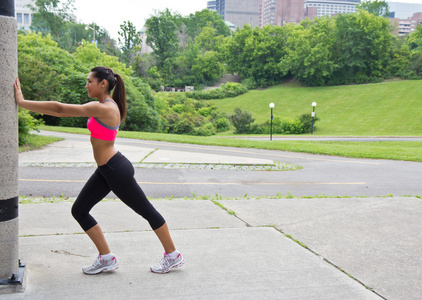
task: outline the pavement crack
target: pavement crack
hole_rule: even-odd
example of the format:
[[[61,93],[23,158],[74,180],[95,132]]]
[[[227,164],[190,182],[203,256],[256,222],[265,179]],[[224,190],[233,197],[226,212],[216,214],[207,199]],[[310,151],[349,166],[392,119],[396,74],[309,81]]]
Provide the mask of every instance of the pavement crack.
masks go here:
[[[69,252],[65,250],[50,250],[52,253],[59,254],[67,255],[76,256],[78,257],[89,258],[89,256],[79,255],[81,254],[76,254]]]
[[[214,204],[218,206],[222,209],[229,213],[231,215],[235,217],[241,221],[246,224],[247,227],[254,227],[248,223],[244,220],[239,217],[234,211],[228,209],[222,204],[216,200],[211,200]]]
[[[157,151],[158,150],[160,149],[158,148],[157,148],[153,150],[144,157],[140,162],[141,163],[151,155]]]
[[[298,240],[294,238],[290,235],[285,233],[282,229],[278,228],[274,225],[270,225],[266,227],[271,227],[286,237],[290,239],[305,249],[309,251],[320,258],[325,262],[332,266],[349,277],[381,298],[386,300],[388,299],[384,297],[377,292],[372,288],[367,285],[363,282],[344,270],[333,262],[319,254],[319,253],[312,249],[308,246]]]

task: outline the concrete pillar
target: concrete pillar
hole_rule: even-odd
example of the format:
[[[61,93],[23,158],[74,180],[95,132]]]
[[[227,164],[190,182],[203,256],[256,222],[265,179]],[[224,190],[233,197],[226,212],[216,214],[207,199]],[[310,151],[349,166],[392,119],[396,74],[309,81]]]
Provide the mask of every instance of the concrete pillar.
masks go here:
[[[17,76],[17,23],[14,14],[14,0],[1,0],[0,3],[0,107],[0,280],[9,279],[8,282],[14,282],[19,273],[18,250],[18,123],[17,108],[14,101],[14,94],[13,85],[14,81]]]

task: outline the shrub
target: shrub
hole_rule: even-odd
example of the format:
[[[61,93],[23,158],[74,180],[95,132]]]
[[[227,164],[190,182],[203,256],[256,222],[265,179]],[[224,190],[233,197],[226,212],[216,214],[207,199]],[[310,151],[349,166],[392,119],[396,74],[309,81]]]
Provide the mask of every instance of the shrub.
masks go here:
[[[239,108],[235,108],[234,113],[234,115],[230,116],[230,120],[231,120],[235,128],[236,128],[235,133],[241,134],[246,133],[250,133],[251,129],[251,124],[256,120],[252,118],[252,114],[246,111],[243,111]]]
[[[213,107],[202,107],[204,108],[200,108],[198,111],[199,114],[205,117],[208,117],[211,113],[213,109]]]
[[[179,114],[180,114],[184,112],[184,105],[182,104],[177,104],[173,106],[172,109],[175,112]]]
[[[293,119],[291,120],[287,120],[283,121],[281,126],[280,133],[285,134],[300,134],[304,133],[304,129],[303,124],[299,119]]]
[[[302,114],[299,118],[300,121],[303,125],[304,131],[304,133],[310,133],[312,129],[312,116],[309,114]],[[315,115],[314,122],[314,132],[316,129],[315,123],[320,119],[316,116]]]
[[[194,134],[198,136],[208,136],[215,135],[216,132],[214,126],[210,123],[206,123],[208,124],[205,124],[200,127],[195,129]]]
[[[225,117],[221,117],[217,119],[218,120],[214,123],[215,129],[216,127],[217,132],[224,132],[229,130],[230,128],[230,121]]]
[[[195,133],[195,129],[194,125],[189,119],[185,118],[184,118],[175,125],[173,134],[174,133],[177,134],[193,134]]]
[[[27,142],[27,138],[29,134],[30,131],[34,130],[39,131],[37,127],[43,123],[43,122],[36,119],[32,117],[29,111],[19,108],[18,111],[18,121],[19,141],[19,145],[23,145]]]
[[[255,89],[259,86],[258,85],[255,79],[251,78],[246,78],[242,80],[242,84],[249,89]]]
[[[273,125],[272,130],[273,134],[301,134],[305,132],[304,129],[304,125],[300,119],[296,118],[291,119],[275,117],[273,121]],[[266,121],[265,123],[261,125],[261,132],[259,133],[270,133],[270,125],[271,127],[270,121]]]
[[[307,133],[311,132],[312,118],[310,114],[302,114],[299,118],[295,118],[291,119],[285,118],[275,117],[272,122],[272,134],[300,134]],[[236,107],[234,115],[230,117],[236,129],[235,133],[239,134],[243,134],[247,133],[252,134],[269,134],[271,130],[271,121],[267,121],[261,124],[252,124],[254,120],[251,115],[251,114]],[[319,119],[315,116],[314,123]],[[314,126],[314,132],[316,129],[315,124]]]
[[[186,92],[186,96],[198,100],[221,99],[226,98],[235,97],[248,92],[248,88],[242,84],[229,82],[231,83],[222,84],[218,89],[214,89],[206,91],[202,91]]]

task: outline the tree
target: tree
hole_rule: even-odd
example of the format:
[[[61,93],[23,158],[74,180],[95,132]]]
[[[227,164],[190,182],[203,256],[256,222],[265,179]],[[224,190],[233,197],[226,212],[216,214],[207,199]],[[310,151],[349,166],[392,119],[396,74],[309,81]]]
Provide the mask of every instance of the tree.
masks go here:
[[[120,38],[118,38],[121,48],[123,52],[124,59],[127,64],[130,64],[134,56],[136,51],[140,51],[141,45],[140,47],[142,41],[134,25],[131,21],[124,21],[122,25],[120,25],[120,29],[118,33]]]
[[[63,1],[59,0],[35,0],[35,6],[31,6],[31,10],[34,12],[32,18],[32,22],[31,26],[32,30],[46,34],[51,34],[56,41],[59,37],[62,32],[63,33],[67,21],[71,20],[71,15],[73,11],[74,0],[67,0]]]
[[[327,17],[322,17],[312,21],[308,20],[303,21],[298,25],[288,25],[286,28],[289,32],[287,40],[287,55],[281,59],[279,66],[282,71],[286,74],[290,73],[302,83],[308,86],[316,86],[325,85],[328,79],[332,74],[337,64],[333,60],[332,50],[334,42],[334,19]]]
[[[119,62],[118,58],[104,53],[93,44],[83,41],[74,53],[70,53],[60,48],[56,42],[49,36],[44,37],[39,33],[18,34],[19,74],[25,96],[34,100],[52,100],[72,104],[83,104],[93,100],[88,98],[85,87],[87,75],[94,66],[101,65],[107,65],[123,77],[126,87],[128,103],[128,114],[126,123],[122,124],[122,129],[157,131],[160,127],[160,119],[156,111],[154,98],[151,93],[150,87],[140,79],[131,76],[133,71],[123,63]],[[78,127],[86,127],[86,118],[59,118],[42,116],[46,123],[50,125],[56,125]]]
[[[121,56],[119,51],[115,45],[115,41],[110,38],[108,31],[94,23],[88,25],[74,22],[72,19],[72,15],[74,8],[74,0],[36,0],[31,8],[34,13],[31,27],[32,31],[39,32],[45,35],[50,34],[60,47],[70,52],[74,52],[81,44],[82,40],[92,41],[95,30],[95,38],[98,42],[97,45],[102,51],[115,56]]]
[[[409,78],[409,64],[411,57],[411,51],[409,46],[406,42],[405,38],[401,36],[395,36],[392,40],[392,45],[390,53],[390,56],[387,69],[386,68],[386,73],[388,77],[396,77]]]
[[[225,42],[225,37],[222,35],[217,35],[217,29],[213,28],[211,22],[208,22],[208,26],[203,27],[200,33],[196,36],[195,40],[195,44],[197,44],[204,51],[215,51],[219,53],[221,53],[225,50],[223,49]]]
[[[228,39],[225,52],[225,60],[228,66],[228,71],[237,73],[244,79],[248,79],[260,86],[267,86],[281,82],[285,73],[280,69],[279,64],[280,60],[287,54],[286,49],[286,26],[280,27],[271,25],[260,28],[257,27],[253,28],[249,25],[244,25],[242,29],[236,31],[234,35]]]
[[[215,29],[215,35],[218,36],[222,35],[222,36],[226,37],[231,35],[231,31],[229,27],[225,23],[221,15],[219,15],[216,11],[212,11],[207,9],[203,9],[205,10],[195,12],[194,14],[190,14],[184,21],[187,27],[187,30],[192,39],[195,40],[196,36],[201,33],[204,27],[211,27]]]
[[[194,75],[193,68],[195,64],[197,58],[202,52],[199,46],[194,43],[189,43],[185,48],[177,53],[177,56],[172,59],[171,74],[168,74],[166,78],[166,83],[171,86],[175,86],[179,87],[189,85],[187,86],[202,84],[203,82],[203,77]]]
[[[333,58],[338,66],[333,74],[331,84],[342,84],[372,82],[384,77],[386,67],[389,61],[392,38],[389,28],[390,22],[388,19],[371,14],[365,11],[360,11],[359,13],[351,14],[342,14],[336,17],[335,22],[335,43],[333,51]]]
[[[64,50],[59,48],[56,42],[49,37],[42,37],[41,34],[31,33],[26,35],[18,34],[18,63],[19,77],[22,84],[23,94],[30,99],[47,101],[46,100],[62,101],[61,86],[66,75],[70,74],[68,72],[72,63],[69,53]]]
[[[418,25],[420,26],[417,26],[416,30],[406,36],[406,41],[411,50],[415,50],[422,47],[422,26]]]
[[[60,47],[70,52],[74,52],[79,45],[80,45],[80,41],[85,40],[90,40],[90,32],[86,28],[86,24],[80,24],[72,22],[65,22],[63,28],[63,32],[55,39],[58,43]]]
[[[214,51],[208,51],[203,54],[198,55],[193,66],[192,67],[192,71],[196,76],[199,80],[203,80],[205,83],[212,84],[220,78],[221,78],[224,68],[223,64],[218,60],[218,54]]]
[[[173,19],[174,19],[170,10],[166,9],[165,11],[157,12],[155,16],[151,16],[146,22],[147,31],[146,32],[147,38],[146,42],[153,50],[153,54],[157,60],[157,65],[160,70],[170,71],[171,62],[170,59],[176,56],[178,48],[177,27]]]
[[[362,0],[357,6],[358,9],[361,9],[366,11],[376,16],[381,16],[387,18],[390,16],[389,7],[389,5],[387,1],[383,0]]]

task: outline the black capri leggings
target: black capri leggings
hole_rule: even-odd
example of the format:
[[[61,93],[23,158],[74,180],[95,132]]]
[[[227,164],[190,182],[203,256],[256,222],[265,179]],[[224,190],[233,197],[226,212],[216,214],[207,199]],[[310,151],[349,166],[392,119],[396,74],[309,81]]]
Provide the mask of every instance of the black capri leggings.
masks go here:
[[[146,197],[144,193],[134,178],[134,169],[132,163],[124,156],[119,151],[104,165],[98,167],[94,173],[86,183],[72,207],[72,215],[82,227],[85,232],[97,224],[96,220],[89,214],[90,210],[99,202],[111,191],[127,205],[148,221],[153,230],[157,229],[164,225],[165,221],[161,214],[157,211]]]

